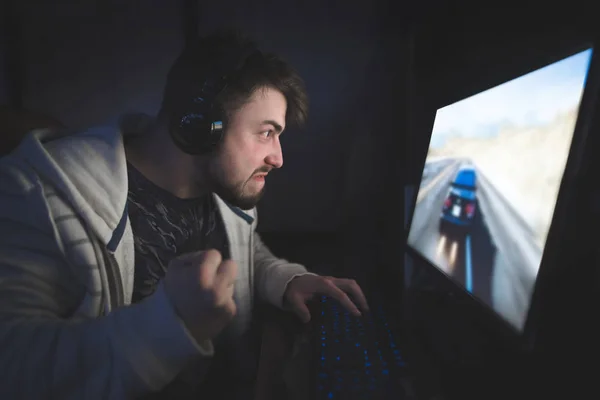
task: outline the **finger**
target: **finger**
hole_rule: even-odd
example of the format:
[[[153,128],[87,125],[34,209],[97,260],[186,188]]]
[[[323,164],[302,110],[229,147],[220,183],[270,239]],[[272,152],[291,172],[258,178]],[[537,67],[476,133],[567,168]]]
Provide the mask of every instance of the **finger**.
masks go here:
[[[224,260],[218,268],[213,282],[213,286],[216,293],[220,294],[220,298],[223,299],[229,298],[232,296],[235,282],[237,274],[237,265],[234,261],[230,260]]]
[[[333,281],[328,279],[324,279],[321,288],[321,292],[333,298],[339,302],[342,306],[352,313],[357,316],[361,316],[361,312],[359,310],[349,297],[348,297],[344,291],[337,287]]]
[[[293,312],[298,316],[303,323],[307,323],[311,320],[311,315],[309,310],[305,303],[303,298],[299,295],[294,295],[289,298],[288,303]]]
[[[362,290],[355,280],[351,279],[344,279],[334,278],[333,283],[338,287],[350,295],[351,297],[358,305],[363,311],[368,311],[369,307],[365,296]]]
[[[217,281],[221,284],[228,286],[234,283],[236,279],[237,275],[237,263],[232,260],[225,260],[220,263],[217,269],[215,276],[215,284]]]
[[[227,303],[225,307],[226,312],[231,316],[235,316],[235,315],[237,311],[237,307],[235,302],[232,297]]]
[[[214,249],[210,249],[202,253],[201,256],[196,259],[191,259],[187,261],[195,264],[199,269],[199,275],[200,283],[202,287],[210,287],[213,283],[218,268],[221,263],[222,259],[220,252]]]
[[[214,301],[217,306],[225,305],[233,299],[235,289],[235,285],[232,283],[226,286],[220,283],[219,282],[219,286],[214,288],[214,292],[215,296]]]

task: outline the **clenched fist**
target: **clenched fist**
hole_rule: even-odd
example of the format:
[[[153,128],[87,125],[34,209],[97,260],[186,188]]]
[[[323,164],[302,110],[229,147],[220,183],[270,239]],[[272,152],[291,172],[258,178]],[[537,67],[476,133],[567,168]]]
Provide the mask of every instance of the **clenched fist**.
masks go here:
[[[237,273],[237,265],[232,260],[222,260],[221,254],[215,250],[209,250],[204,252],[197,252],[183,255],[170,262],[165,278],[165,289],[177,313],[195,339],[199,342],[212,339],[226,327],[236,313],[236,306],[233,299],[234,285]]]

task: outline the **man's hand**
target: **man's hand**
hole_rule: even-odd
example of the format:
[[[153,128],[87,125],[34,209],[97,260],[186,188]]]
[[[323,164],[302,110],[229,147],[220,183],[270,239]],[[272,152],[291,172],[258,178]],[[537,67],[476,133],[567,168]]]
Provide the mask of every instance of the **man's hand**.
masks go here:
[[[205,252],[197,252],[184,255],[171,261],[165,277],[165,289],[177,313],[195,339],[199,342],[212,339],[230,322],[236,312],[236,306],[233,299],[234,285],[237,273],[237,266],[234,261],[227,260],[223,261],[220,253],[215,250],[209,250]]]
[[[311,317],[306,302],[313,298],[315,294],[326,295],[335,299],[348,310],[356,316],[360,316],[361,312],[357,306],[364,311],[368,311],[368,307],[366,299],[358,284],[354,280],[348,279],[343,279],[325,276],[305,275],[294,278],[289,282],[284,296],[284,300],[305,324],[309,322]]]

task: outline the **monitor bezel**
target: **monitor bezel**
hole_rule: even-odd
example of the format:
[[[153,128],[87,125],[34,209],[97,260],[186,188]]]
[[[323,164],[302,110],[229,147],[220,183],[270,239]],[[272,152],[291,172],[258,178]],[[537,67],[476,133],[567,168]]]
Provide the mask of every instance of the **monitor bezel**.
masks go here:
[[[425,265],[432,273],[446,281],[460,293],[461,297],[470,299],[474,309],[480,312],[485,321],[494,324],[501,333],[517,340],[524,350],[532,350],[535,333],[535,316],[546,275],[560,267],[554,260],[561,250],[560,246],[557,246],[561,229],[568,223],[565,213],[565,209],[572,198],[570,194],[575,184],[575,178],[581,169],[583,150],[589,134],[589,129],[596,104],[596,94],[600,88],[600,59],[598,41],[593,38],[554,52],[553,56],[543,57],[543,62],[528,68],[524,67],[522,72],[501,82],[492,84],[446,104],[438,106],[428,125],[429,139],[426,144],[428,150],[431,140],[433,128],[438,109],[454,104],[560,61],[591,48],[592,54],[584,82],[584,86],[565,167],[559,187],[557,198],[546,241],[524,324],[521,331],[491,307],[445,273],[409,244],[408,240],[412,226],[419,189],[415,187],[410,206],[410,214],[405,233],[405,247],[407,254],[420,264]],[[419,188],[427,156],[426,150],[420,164],[420,178],[417,185]],[[524,63],[530,65],[534,62]]]

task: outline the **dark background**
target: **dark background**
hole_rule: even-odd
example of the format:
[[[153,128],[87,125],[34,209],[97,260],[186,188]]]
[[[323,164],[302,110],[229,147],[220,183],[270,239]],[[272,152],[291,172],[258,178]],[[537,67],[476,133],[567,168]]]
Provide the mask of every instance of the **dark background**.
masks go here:
[[[357,275],[366,270],[388,277],[381,290],[402,289],[403,269],[402,245],[403,239],[404,185],[418,185],[434,112],[437,108],[552,61],[554,47],[569,48],[592,34],[597,20],[591,3],[570,1],[553,4],[547,2],[383,1],[264,1],[71,0],[67,1],[5,0],[0,41],[0,104],[22,107],[51,116],[72,127],[81,128],[99,124],[113,124],[122,113],[139,111],[154,114],[158,109],[167,70],[191,32],[207,32],[219,26],[236,26],[253,35],[264,49],[280,53],[296,67],[305,79],[312,102],[308,126],[300,131],[291,130],[282,136],[285,168],[270,176],[267,194],[259,207],[260,232],[276,254],[303,263],[318,272]],[[483,380],[491,385],[504,385],[513,398],[522,398],[523,392],[511,392],[514,382],[543,382],[551,367],[515,361],[521,354],[489,327],[473,327],[474,316],[444,296],[410,301],[413,316],[428,320],[420,329],[421,345],[427,348],[458,392]],[[434,286],[446,284],[427,274],[427,269],[415,264],[409,272]],[[561,360],[566,360],[569,346],[562,345]],[[559,343],[558,334],[543,351]],[[585,346],[574,347],[572,352],[585,352]],[[563,364],[555,369],[574,369]],[[465,326],[472,328],[465,337]],[[438,330],[445,330],[443,341]]]
[[[285,167],[270,179],[267,197],[261,205],[261,232],[337,233],[368,214],[375,220],[373,205],[384,183],[398,187],[419,181],[421,148],[427,145],[429,132],[418,125],[424,119],[426,127],[433,109],[514,75],[524,64],[512,61],[523,56],[535,60],[557,42],[580,36],[587,24],[581,18],[593,21],[593,14],[571,3],[553,6],[503,3],[477,6],[475,2],[431,0],[424,2],[393,2],[303,1],[190,1],[142,0],[72,1],[6,0],[0,40],[0,103],[10,103],[53,116],[72,128],[112,123],[124,112],[142,111],[151,114],[157,112],[167,69],[184,44],[186,31],[197,29],[201,33],[220,26],[237,26],[252,34],[265,49],[279,52],[297,68],[306,81],[312,101],[310,121],[305,130],[284,134]],[[411,96],[410,111],[417,126],[408,134],[406,97]],[[387,177],[386,171],[397,167],[402,176]],[[406,71],[412,58],[412,72]]]

